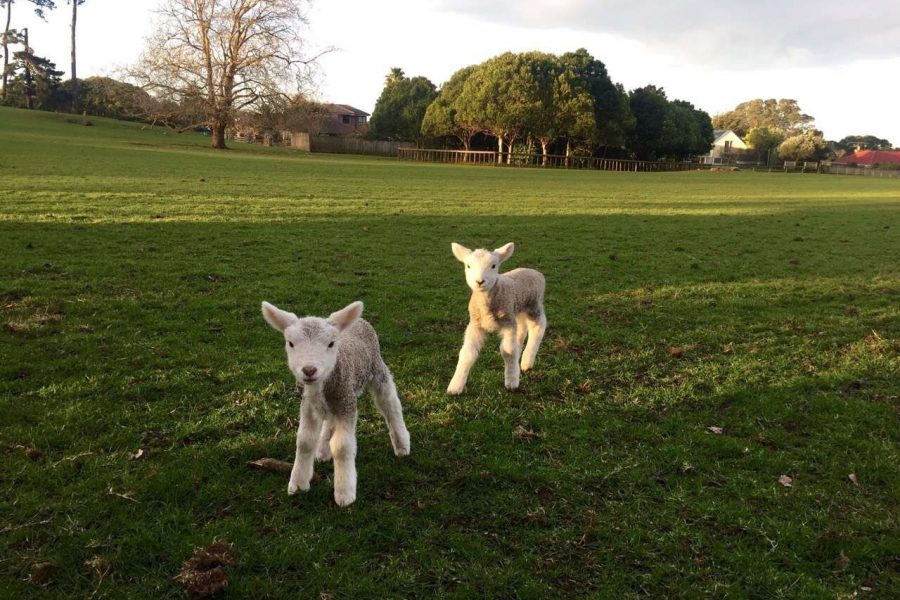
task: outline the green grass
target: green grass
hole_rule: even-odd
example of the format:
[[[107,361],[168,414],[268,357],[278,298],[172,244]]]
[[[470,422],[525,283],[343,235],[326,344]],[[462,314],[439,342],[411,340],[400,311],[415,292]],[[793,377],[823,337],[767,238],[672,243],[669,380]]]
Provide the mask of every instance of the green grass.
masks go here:
[[[199,135],[169,135],[99,118],[88,128],[65,116],[0,109],[0,598],[182,598],[185,592],[174,577],[196,548],[217,539],[235,543],[239,560],[225,598],[538,598],[815,598],[900,598],[900,181],[832,176],[736,173],[620,174],[427,165],[249,147],[214,153]],[[258,314],[263,299],[300,313],[322,315],[362,298],[397,382],[412,437],[412,456],[398,461],[367,395],[361,401],[358,501],[347,510],[333,505],[330,464],[316,467],[326,480],[306,494],[287,497],[287,477],[247,470],[245,461],[265,456],[291,459],[298,404],[279,338]],[[473,247],[518,243],[508,267],[535,267],[547,275],[548,336],[519,394],[506,393],[496,343],[488,343],[461,398],[445,396],[468,315],[463,269],[450,253],[451,240]],[[47,560],[59,566],[46,589],[27,582],[34,565]],[[792,489],[778,484],[783,473],[793,477]]]

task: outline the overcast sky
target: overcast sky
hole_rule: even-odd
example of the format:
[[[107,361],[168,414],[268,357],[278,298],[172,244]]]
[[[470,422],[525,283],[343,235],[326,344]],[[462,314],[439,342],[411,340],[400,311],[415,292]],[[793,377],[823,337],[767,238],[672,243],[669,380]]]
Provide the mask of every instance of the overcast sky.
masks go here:
[[[311,52],[331,45],[339,49],[321,59],[322,81],[319,94],[322,100],[351,104],[371,113],[390,67],[401,67],[409,75],[424,75],[439,85],[458,69],[506,51],[537,50],[560,53],[584,47],[605,63],[613,79],[629,89],[651,83],[664,87],[671,98],[685,99],[713,114],[733,108],[738,102],[758,98],[795,98],[830,140],[853,134],[874,134],[900,145],[900,83],[900,0],[796,0],[718,0],[714,3],[679,0],[345,0],[318,0],[309,11],[310,28],[301,34],[309,40]],[[88,0],[79,10],[79,77],[114,74],[116,67],[135,61],[153,27],[153,10],[162,0]],[[13,27],[29,26],[34,49],[68,71],[68,14],[63,0],[44,24],[32,15],[25,0],[15,2]]]

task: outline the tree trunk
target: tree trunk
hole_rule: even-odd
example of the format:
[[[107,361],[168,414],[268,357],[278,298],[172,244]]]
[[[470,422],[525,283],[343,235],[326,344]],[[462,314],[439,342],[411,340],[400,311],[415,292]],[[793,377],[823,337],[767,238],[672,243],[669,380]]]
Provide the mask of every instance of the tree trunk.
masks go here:
[[[507,164],[512,164],[512,154],[514,149],[515,139],[514,137],[509,140],[507,147],[508,147],[507,162]]]
[[[549,166],[549,162],[548,149],[549,144],[546,140],[541,140],[542,152],[543,157],[542,160],[542,165],[545,167]]]
[[[33,109],[34,97],[35,92],[33,84],[33,80],[30,66],[29,65],[29,61],[25,60],[25,91],[26,109],[31,110]],[[24,41],[25,51],[29,53],[29,32],[27,28],[25,30]]]
[[[568,169],[570,163],[571,143],[569,138],[566,139],[565,161],[565,165]]]
[[[7,94],[9,62],[9,56],[8,43],[9,31],[11,23],[11,13],[12,1],[7,1],[7,17],[3,40],[4,64],[2,78],[3,84],[2,97],[4,101],[7,99]]]
[[[76,34],[77,14],[78,0],[72,0],[71,42],[71,66],[72,88],[72,111],[77,114],[79,106],[78,99],[78,85],[76,65]]]
[[[504,139],[502,135],[498,135],[498,149],[497,164],[503,164],[503,156],[502,156],[504,149]]]
[[[212,148],[217,149],[228,149],[225,143],[226,129],[226,125],[224,120],[214,120],[212,123],[212,131],[213,135]]]

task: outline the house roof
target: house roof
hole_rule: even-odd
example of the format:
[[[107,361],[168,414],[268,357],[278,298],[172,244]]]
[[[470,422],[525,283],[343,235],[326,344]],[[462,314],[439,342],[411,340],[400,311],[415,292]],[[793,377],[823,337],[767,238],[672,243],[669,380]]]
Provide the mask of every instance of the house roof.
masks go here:
[[[346,114],[354,116],[363,116],[367,117],[371,114],[349,105],[341,104],[324,104],[325,108],[330,112],[334,114]]]
[[[714,131],[714,143],[718,141],[722,138],[729,134],[734,134],[743,144],[743,140],[732,130],[728,129],[718,129]]]
[[[855,163],[859,165],[863,165],[870,166],[876,163],[882,164],[887,163],[896,163],[900,164],[900,151],[889,151],[863,150],[843,157],[833,161],[838,164],[844,164]]]

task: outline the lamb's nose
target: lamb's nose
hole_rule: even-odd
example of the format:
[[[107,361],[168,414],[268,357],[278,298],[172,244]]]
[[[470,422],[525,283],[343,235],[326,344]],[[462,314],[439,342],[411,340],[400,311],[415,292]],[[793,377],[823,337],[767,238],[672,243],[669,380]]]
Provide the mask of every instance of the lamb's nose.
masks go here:
[[[317,371],[317,367],[312,367],[308,366],[302,368],[302,372],[308,377],[311,377],[315,375]]]
[[[482,286],[484,284],[484,280],[477,280],[476,283],[480,286]]]

